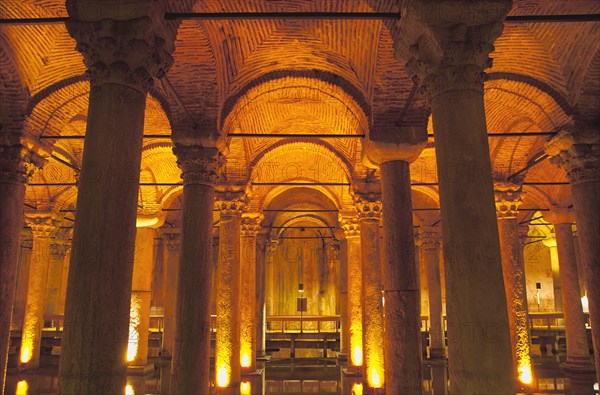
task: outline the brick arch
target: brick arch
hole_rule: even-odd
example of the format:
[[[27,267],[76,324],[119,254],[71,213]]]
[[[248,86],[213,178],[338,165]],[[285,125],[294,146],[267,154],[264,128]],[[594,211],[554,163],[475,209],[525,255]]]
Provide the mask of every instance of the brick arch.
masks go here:
[[[23,87],[21,79],[10,43],[6,40],[3,34],[0,37],[0,105],[3,110],[0,114],[0,133],[11,133],[20,134],[21,130],[20,126],[26,114],[25,108],[28,95]]]

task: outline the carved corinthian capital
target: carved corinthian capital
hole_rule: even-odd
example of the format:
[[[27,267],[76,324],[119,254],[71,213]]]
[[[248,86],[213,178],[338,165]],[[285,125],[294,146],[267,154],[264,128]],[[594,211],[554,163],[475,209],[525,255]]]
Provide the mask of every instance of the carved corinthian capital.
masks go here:
[[[25,222],[30,227],[34,239],[49,238],[55,236],[59,229],[60,224],[62,221],[60,217],[54,212],[48,212],[41,211],[37,212],[26,213]]]
[[[550,156],[550,161],[566,171],[572,185],[588,182],[596,182],[600,181],[600,134],[594,130],[574,133],[563,131],[559,133],[546,143],[545,148],[546,153]]]
[[[364,197],[358,197],[358,195],[355,199],[355,206],[359,222],[363,220],[375,220],[379,221],[381,219],[382,211],[382,202],[378,199],[368,199]]]
[[[353,238],[360,237],[360,227],[357,216],[349,213],[340,213],[339,218],[338,218],[341,229],[343,229],[345,237],[348,238]]]
[[[241,233],[242,237],[256,237],[261,228],[261,223],[264,218],[264,215],[257,213],[244,213],[242,217],[241,228]]]
[[[23,184],[27,182],[30,177],[45,164],[46,160],[19,144],[18,145],[6,146],[0,144],[0,182],[19,183]]]
[[[516,218],[518,214],[518,209],[522,202],[522,185],[508,182],[494,182],[495,197],[495,201],[497,212],[497,219],[503,219]]]
[[[460,90],[474,90],[483,92],[484,70],[492,65],[489,55],[494,49],[493,43],[503,30],[502,22],[511,7],[511,1],[501,0],[493,0],[470,2],[452,0],[432,1],[418,0],[410,3],[403,16],[405,20],[403,29],[413,38],[408,40],[407,50],[402,50],[402,43],[396,45],[397,55],[407,60],[406,69],[421,82],[430,100],[443,93]]]
[[[115,84],[127,86],[144,93],[152,86],[154,77],[161,78],[174,62],[171,56],[173,45],[165,37],[167,36],[149,15],[127,20],[105,19],[97,21],[81,21],[71,18],[66,24],[69,34],[77,41],[76,50],[82,54],[90,76],[91,85]]]
[[[207,148],[196,146],[176,146],[173,151],[177,158],[177,164],[182,170],[182,177],[184,185],[195,184],[200,184],[214,186],[217,182],[221,172],[223,162],[222,157],[217,148]]]

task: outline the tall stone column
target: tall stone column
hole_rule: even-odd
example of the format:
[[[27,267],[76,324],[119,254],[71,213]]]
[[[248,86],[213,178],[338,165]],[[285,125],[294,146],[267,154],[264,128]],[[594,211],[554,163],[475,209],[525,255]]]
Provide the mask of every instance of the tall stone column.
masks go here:
[[[421,247],[424,256],[428,283],[429,301],[429,324],[430,346],[430,359],[445,358],[445,345],[443,317],[442,290],[440,268],[440,246],[441,236],[439,227],[423,227],[419,236],[422,242]]]
[[[382,270],[385,295],[385,381],[386,391],[390,393],[403,393],[420,394],[422,390],[422,368],[419,269],[415,254],[415,243],[413,233],[412,201],[410,173],[410,163],[417,159],[427,143],[426,128],[406,127],[399,128],[395,126],[391,128],[374,128],[365,142],[363,162],[368,162],[381,169],[384,214],[383,219],[383,243],[384,255]],[[367,378],[369,369],[367,365]]]
[[[356,215],[345,212],[340,214],[339,222],[342,229],[344,230],[346,238],[347,262],[347,275],[348,283],[347,287],[348,331],[349,335],[348,350],[350,357],[349,369],[356,371],[363,365],[363,352],[362,291],[362,273],[361,242],[360,227]]]
[[[585,325],[585,319],[581,302],[574,242],[572,232],[573,212],[567,209],[555,209],[543,216],[553,225],[556,239],[559,261],[562,290],[567,349],[567,358],[564,366],[565,374],[571,380],[573,394],[593,394],[594,372],[594,367],[591,363]]]
[[[380,388],[384,386],[385,373],[384,368],[384,339],[381,274],[381,268],[379,227],[382,210],[381,200],[368,200],[361,198],[355,202],[360,230],[362,269],[362,312],[363,334],[363,347],[365,374],[369,388]]]
[[[241,257],[240,261],[241,271],[241,299],[239,311],[240,317],[240,336],[239,340],[240,348],[240,363],[245,372],[251,372],[255,370],[256,366],[257,345],[256,320],[257,301],[256,294],[256,275],[257,235],[260,230],[261,223],[264,217],[258,213],[245,213],[242,218],[241,227]]]
[[[266,248],[266,255],[265,259],[266,265],[266,294],[267,316],[275,315],[275,291],[274,293],[276,279],[274,270],[275,259],[277,249],[278,239],[273,238],[268,241]]]
[[[533,374],[530,353],[530,344],[526,287],[524,264],[523,247],[519,238],[519,226],[517,218],[518,209],[522,202],[521,191],[521,185],[505,182],[495,182],[496,203],[504,282],[506,292],[514,368],[520,382],[526,385],[531,385],[533,381]]]
[[[136,233],[130,310],[129,333],[129,340],[127,352],[127,359],[130,364],[130,372],[135,373],[144,373],[147,362],[149,330],[152,283],[153,279],[154,257],[154,237],[155,233],[154,229],[143,227],[138,227]]]
[[[257,239],[256,275],[256,337],[257,359],[266,358],[266,240],[265,235],[259,235]]]
[[[599,211],[600,203],[600,137],[596,126],[591,126],[590,130],[586,131],[582,130],[573,133],[561,132],[546,145],[546,151],[551,157],[551,161],[566,171],[570,181],[576,218],[581,260],[587,287],[592,335],[593,340],[597,381],[600,381],[600,286],[600,231],[600,215]]]
[[[243,200],[235,197],[225,196],[217,201],[216,206],[220,213],[219,258],[217,269],[216,285],[218,292],[216,298],[217,308],[215,354],[215,381],[218,388],[227,389],[237,388],[241,379],[240,346],[240,340],[241,264],[241,216],[245,204]]]
[[[78,185],[78,195],[65,312],[65,326],[63,335],[59,379],[59,394],[86,393],[122,393],[126,385],[128,335],[135,234],[146,95],[155,78],[163,75],[173,61],[169,53],[173,49],[160,18],[149,17],[151,2],[139,2],[123,8],[121,1],[104,1],[102,7],[88,7],[75,1],[67,1],[67,7],[70,17],[66,27],[77,42],[77,50],[81,52],[90,75],[90,89],[86,133],[81,174]]]
[[[340,262],[338,282],[338,292],[340,315],[340,324],[341,328],[340,335],[340,349],[339,358],[342,360],[347,360],[349,351],[349,331],[348,308],[348,264],[347,241],[345,238],[345,234],[343,231],[339,232],[336,231],[336,235],[340,243]],[[338,233],[342,233],[339,236]]]
[[[27,150],[20,143],[10,144],[2,142],[0,146],[0,215],[2,219],[2,226],[0,226],[0,244],[2,252],[0,254],[0,393],[4,394],[4,389],[10,334],[10,326],[13,309],[20,243],[20,235],[23,225],[23,205],[25,193],[25,184],[27,180],[33,173],[37,166],[43,165],[43,159]]]
[[[19,364],[19,369],[38,369],[40,361],[40,350],[46,300],[47,280],[48,269],[50,260],[50,250],[51,240],[59,229],[60,220],[55,213],[40,211],[25,215],[26,222],[32,229],[33,242],[27,286],[27,293],[26,304],[23,322]]]
[[[218,149],[195,146],[176,146],[173,151],[177,157],[177,164],[182,169],[183,193],[181,244],[177,285],[177,295],[175,321],[175,343],[173,351],[170,393],[175,394],[209,393],[210,355],[210,301],[213,253],[213,242],[212,233],[215,186],[219,176],[220,166]]]
[[[176,305],[178,284],[177,279],[179,270],[180,248],[180,233],[164,233],[163,238],[166,249],[166,272],[164,278],[165,299],[164,308],[163,335],[161,355],[172,357],[175,344],[175,323]]]
[[[442,222],[447,298],[448,352],[451,393],[504,394],[515,392],[516,386],[513,370],[511,346],[499,242],[483,96],[484,69],[492,66],[488,54],[494,50],[492,43],[503,31],[502,21],[512,5],[510,0],[490,0],[484,3],[446,0],[442,1],[413,1],[403,13],[403,40],[413,45],[408,46],[396,45],[398,55],[408,60],[407,69],[422,82],[431,106],[435,141]]]
[[[59,239],[57,234],[57,239],[52,243],[50,245],[50,260],[48,269],[46,299],[45,314],[53,316],[62,315],[64,312],[61,301],[61,289],[64,272],[64,264],[66,255],[70,248],[68,241]]]

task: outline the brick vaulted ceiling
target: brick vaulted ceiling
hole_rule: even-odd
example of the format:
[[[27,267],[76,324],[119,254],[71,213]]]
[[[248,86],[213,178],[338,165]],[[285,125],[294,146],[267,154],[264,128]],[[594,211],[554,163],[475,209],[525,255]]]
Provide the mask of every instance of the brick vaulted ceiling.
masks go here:
[[[301,140],[283,136],[287,134],[367,134],[375,128],[393,131],[414,84],[400,62],[392,56],[396,23],[370,20],[189,20],[181,22],[176,33],[174,64],[167,77],[176,94],[161,81],[150,91],[145,120],[145,134],[204,133],[216,136],[228,146],[228,180],[239,184],[251,180],[257,168],[267,165],[284,167],[289,158],[332,167],[334,175],[317,175],[316,182],[330,176],[348,183],[366,176],[367,170],[361,163],[361,139],[336,138]],[[555,131],[565,127],[587,127],[598,122],[600,74],[600,22],[579,23],[508,23],[497,43],[484,93],[489,132]],[[84,135],[89,88],[82,59],[64,25],[0,26],[0,77],[3,133],[23,124],[26,136]],[[397,0],[209,0],[205,1],[161,1],[165,11],[219,12],[224,11],[359,11],[400,12]],[[490,138],[490,153],[495,171],[511,173],[520,169],[543,148],[544,136]],[[142,182],[175,183],[180,177],[169,139],[146,139],[142,163]],[[570,14],[600,13],[600,1],[516,0],[510,15]],[[63,0],[20,1],[4,0],[0,5],[1,18],[67,16]],[[27,203],[33,205],[50,200],[65,208],[74,207],[77,192],[73,186],[27,187]],[[537,208],[569,201],[569,186],[527,186],[526,205]],[[140,206],[177,204],[180,186],[140,187]],[[53,148],[55,156],[77,168],[81,163],[83,140],[42,140]],[[434,140],[413,166],[412,180],[419,182],[435,182]],[[73,169],[52,160],[31,182],[74,181]],[[426,101],[419,92],[401,123],[431,127]],[[566,181],[565,175],[546,160],[527,173],[526,181]],[[322,191],[339,208],[349,203],[351,188],[335,187]],[[435,204],[436,187],[417,187],[414,194],[416,207]],[[256,209],[272,200],[277,187],[255,187],[251,195]],[[238,133],[281,134],[282,138],[239,138],[229,135]],[[280,172],[275,181],[297,180],[303,177]]]

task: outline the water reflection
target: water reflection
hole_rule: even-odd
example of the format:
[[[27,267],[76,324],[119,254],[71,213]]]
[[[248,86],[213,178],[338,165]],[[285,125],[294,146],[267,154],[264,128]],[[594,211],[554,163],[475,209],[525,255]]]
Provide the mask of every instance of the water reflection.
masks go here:
[[[283,359],[259,364],[258,368],[262,369],[262,374],[244,377],[238,393],[252,395],[285,394],[362,395],[375,393],[359,377],[347,376],[342,373],[343,366],[338,365],[334,359],[295,360]],[[534,356],[534,379],[533,388],[526,393],[539,392],[550,394],[571,394],[570,381],[565,379],[559,364],[564,361],[564,356],[539,356]],[[57,394],[57,367],[53,366],[34,373],[18,373],[9,370],[6,385],[6,394]],[[124,393],[137,395],[152,394],[168,394],[170,374],[170,362],[155,360],[155,371],[149,376],[129,376]],[[448,387],[449,379],[446,361],[430,361],[426,360],[423,373],[423,389],[425,395],[449,395]],[[384,394],[380,389],[378,394]]]

